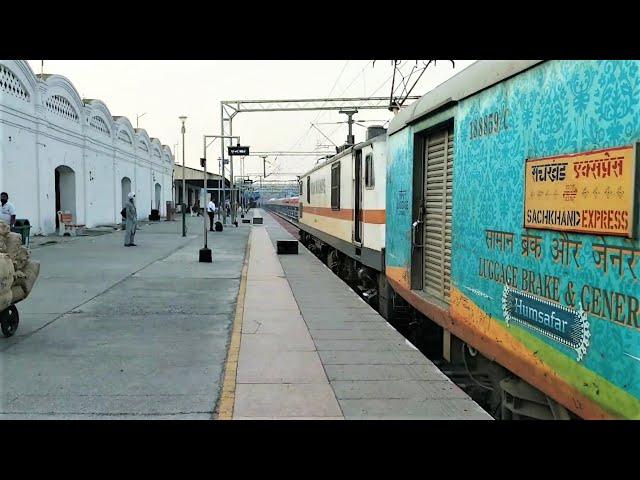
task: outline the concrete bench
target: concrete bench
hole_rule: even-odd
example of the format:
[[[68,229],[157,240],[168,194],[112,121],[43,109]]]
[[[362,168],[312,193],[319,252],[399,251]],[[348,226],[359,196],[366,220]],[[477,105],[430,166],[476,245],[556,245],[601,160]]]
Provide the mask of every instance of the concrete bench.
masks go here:
[[[298,240],[277,240],[277,254],[298,254]]]
[[[72,214],[69,212],[65,212],[59,211],[57,212],[59,223],[59,230],[58,232],[59,236],[66,236],[64,235],[77,236],[77,230],[83,231],[82,230],[86,226],[83,224],[74,224],[73,221]]]

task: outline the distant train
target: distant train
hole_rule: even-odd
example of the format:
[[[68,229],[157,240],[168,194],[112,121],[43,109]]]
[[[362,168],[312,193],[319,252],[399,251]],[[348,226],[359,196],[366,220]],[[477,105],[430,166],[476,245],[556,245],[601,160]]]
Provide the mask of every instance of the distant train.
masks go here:
[[[497,418],[640,418],[640,261],[637,143],[640,138],[640,61],[478,61],[397,114],[386,131],[370,130],[366,141],[344,149],[300,177],[300,197],[271,200],[264,205],[298,225],[302,242],[394,324],[399,326],[446,372],[483,401]]]
[[[282,198],[274,198],[270,199],[266,202],[265,207],[270,210],[276,212],[290,220],[297,223],[298,219],[299,205],[299,197]]]

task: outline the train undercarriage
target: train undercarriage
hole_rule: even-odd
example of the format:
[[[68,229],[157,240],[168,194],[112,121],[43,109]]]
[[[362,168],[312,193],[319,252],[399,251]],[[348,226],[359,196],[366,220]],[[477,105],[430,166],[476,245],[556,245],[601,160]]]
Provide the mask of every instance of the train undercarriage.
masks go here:
[[[496,419],[532,419],[549,420],[578,418],[564,407],[502,366],[488,358],[426,317],[393,291],[383,273],[370,268],[304,231],[300,230],[300,241],[372,307],[475,401]]]

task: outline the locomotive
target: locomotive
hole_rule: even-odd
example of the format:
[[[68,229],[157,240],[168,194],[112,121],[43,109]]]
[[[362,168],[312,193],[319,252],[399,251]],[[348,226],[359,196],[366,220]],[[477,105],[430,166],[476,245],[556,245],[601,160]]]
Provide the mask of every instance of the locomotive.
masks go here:
[[[391,323],[401,328],[439,367],[482,401],[497,418],[627,418],[640,419],[640,242],[638,238],[638,192],[637,143],[640,138],[640,61],[555,61],[478,61],[397,113],[386,132],[371,128],[364,142],[345,147],[301,176],[299,198],[270,200],[266,206],[298,225],[302,242],[354,288]]]

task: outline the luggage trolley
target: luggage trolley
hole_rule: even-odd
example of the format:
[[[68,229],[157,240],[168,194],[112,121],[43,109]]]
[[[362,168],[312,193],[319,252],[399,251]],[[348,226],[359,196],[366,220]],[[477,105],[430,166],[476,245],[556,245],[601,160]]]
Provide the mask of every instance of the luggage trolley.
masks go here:
[[[11,337],[17,329],[19,322],[19,313],[17,308],[15,305],[25,299],[23,298],[15,302],[14,302],[7,308],[0,312],[0,330],[5,337]],[[22,237],[22,244],[29,246],[30,242],[30,231],[31,227],[28,219],[16,219],[14,226],[11,229],[12,232],[19,233]]]
[[[15,305],[15,303],[13,303],[0,313],[0,328],[2,333],[6,338],[11,337],[16,331],[18,327],[19,321],[19,315],[18,310]]]

